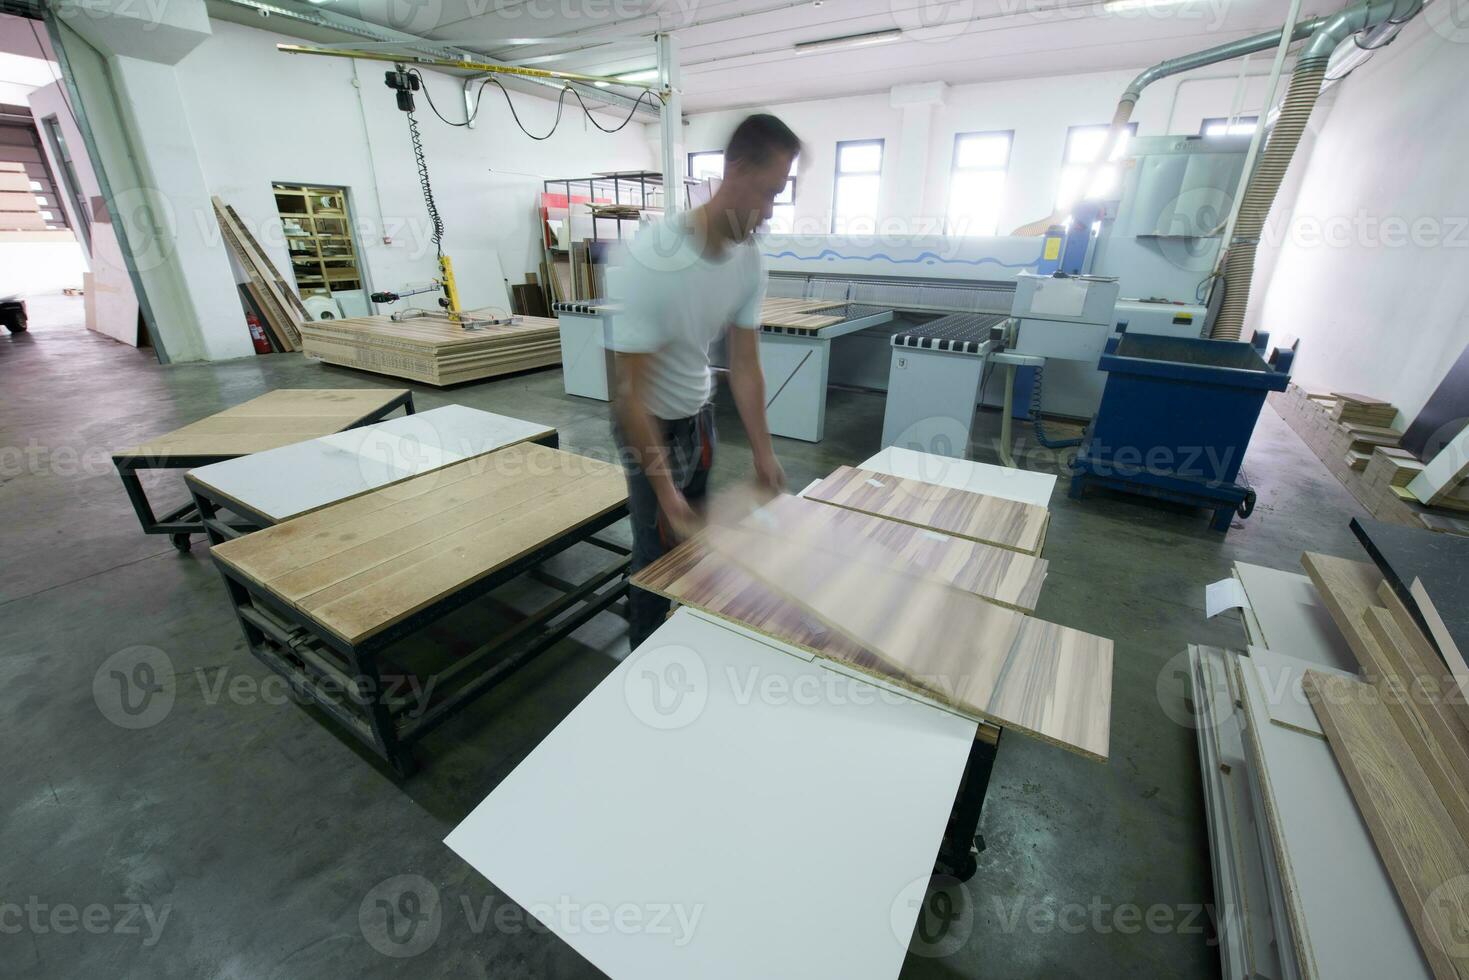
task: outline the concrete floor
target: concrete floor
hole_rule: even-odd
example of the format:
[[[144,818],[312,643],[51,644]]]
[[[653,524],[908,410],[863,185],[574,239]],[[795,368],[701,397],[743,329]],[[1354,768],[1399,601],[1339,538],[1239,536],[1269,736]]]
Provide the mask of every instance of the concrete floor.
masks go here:
[[[393,382],[284,355],[174,368],[79,328],[79,302],[50,301],[31,336],[0,336],[0,555],[0,743],[6,747],[0,827],[0,977],[275,978],[357,976],[577,978],[599,974],[561,941],[539,929],[440,841],[613,667],[627,647],[618,618],[601,616],[426,740],[421,772],[400,787],[303,709],[268,697],[267,671],[249,656],[205,548],[179,555],[164,538],[141,535],[107,454],[275,387],[391,386]],[[1219,970],[1210,925],[1212,894],[1194,732],[1181,724],[1183,671],[1175,657],[1191,642],[1240,645],[1244,634],[1234,618],[1203,619],[1203,588],[1238,559],[1293,570],[1304,548],[1360,558],[1346,524],[1356,505],[1269,408],[1265,410],[1246,467],[1261,499],[1255,515],[1223,537],[1206,530],[1206,516],[1121,497],[1070,501],[1059,483],[1046,552],[1052,566],[1038,615],[1116,639],[1111,761],[1103,766],[1016,735],[1003,742],[980,828],[989,844],[947,930],[914,941],[903,978],[1209,977]],[[417,390],[420,409],[455,402],[558,425],[563,449],[608,454],[607,406],[563,396],[556,370],[446,391]],[[776,440],[795,487],[878,449],[882,396],[833,391],[822,445]],[[138,644],[162,650],[177,687],[171,711],[149,728],[119,728],[99,710],[110,656]],[[437,938],[413,958],[385,957],[365,935],[358,917],[403,874],[426,878],[443,902]],[[747,469],[748,453],[726,397],[716,483],[737,480]],[[820,894],[787,897],[796,913]]]

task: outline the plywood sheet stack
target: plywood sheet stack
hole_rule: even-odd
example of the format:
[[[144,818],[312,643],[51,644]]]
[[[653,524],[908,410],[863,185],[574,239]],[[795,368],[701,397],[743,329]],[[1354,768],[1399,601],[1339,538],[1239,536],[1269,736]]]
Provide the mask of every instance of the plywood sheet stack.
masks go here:
[[[1439,980],[1467,980],[1469,973],[1469,829],[1469,668],[1448,633],[1435,631],[1431,639],[1377,568],[1365,563],[1307,553],[1301,561],[1363,669],[1364,679],[1313,670],[1305,671],[1300,683],[1359,811],[1432,975]],[[1415,585],[1413,595],[1428,624],[1440,622],[1429,597]]]
[[[1448,533],[1469,534],[1469,519],[1457,517],[1454,503],[1461,499],[1469,511],[1469,492],[1458,498],[1432,495],[1432,507],[1423,506],[1422,498],[1393,482],[1404,477],[1399,472],[1411,458],[1398,451],[1399,433],[1394,429],[1361,422],[1341,422],[1335,415],[1345,402],[1338,394],[1312,394],[1294,383],[1284,392],[1271,392],[1268,397],[1270,404],[1329,470],[1376,519]],[[1367,471],[1378,451],[1390,451],[1396,463],[1379,462],[1369,481]],[[1353,417],[1350,406],[1346,415]]]
[[[388,315],[305,323],[301,331],[306,355],[333,364],[443,386],[560,364],[560,343],[556,319],[522,316],[514,324],[490,326],[468,330],[441,317],[431,316],[395,321]]]
[[[1038,557],[1049,516],[1044,506],[844,466],[797,497],[778,497],[746,516],[718,520],[633,577],[633,584],[813,653],[840,671],[872,676],[954,708],[959,713],[1039,739],[1094,760],[1106,761],[1109,747],[1113,644],[1109,640],[1027,616],[1033,608],[1048,565]]]
[[[1376,567],[1365,563],[1307,553],[1301,560],[1307,576],[1237,565],[1247,596],[1242,610],[1256,617],[1249,652],[1190,647],[1190,682],[1214,861],[1221,957],[1228,977],[1319,978],[1382,976],[1465,980],[1469,971],[1469,795],[1469,713],[1462,696],[1469,687],[1469,668],[1443,644],[1444,658]]]

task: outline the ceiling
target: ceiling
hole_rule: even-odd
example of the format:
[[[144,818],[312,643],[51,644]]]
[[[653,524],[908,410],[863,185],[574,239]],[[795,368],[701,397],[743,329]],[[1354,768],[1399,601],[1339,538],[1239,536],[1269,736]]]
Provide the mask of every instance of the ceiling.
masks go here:
[[[1146,67],[1159,61],[1280,26],[1290,0],[1187,0],[1174,6],[1109,12],[1096,0],[323,0],[318,7],[487,54],[497,60],[608,76],[653,67],[652,33],[670,30],[679,41],[685,112],[879,92],[904,82],[943,81],[952,84]],[[898,39],[856,48],[797,52],[796,43],[899,29]],[[1343,0],[1303,0],[1302,17],[1342,7]],[[538,43],[515,43],[516,38],[534,38]]]

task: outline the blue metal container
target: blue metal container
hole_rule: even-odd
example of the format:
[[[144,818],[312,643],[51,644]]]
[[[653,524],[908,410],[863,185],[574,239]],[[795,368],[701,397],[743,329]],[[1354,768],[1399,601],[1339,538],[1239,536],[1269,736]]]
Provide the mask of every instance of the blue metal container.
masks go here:
[[[1287,388],[1292,351],[1277,351],[1269,364],[1250,343],[1124,334],[1109,340],[1098,367],[1108,375],[1100,408],[1075,461],[1070,496],[1081,497],[1087,485],[1100,485],[1127,492],[1214,509],[1213,529],[1226,532],[1235,513],[1246,518],[1254,506],[1254,490],[1236,482],[1246,450],[1268,392]]]

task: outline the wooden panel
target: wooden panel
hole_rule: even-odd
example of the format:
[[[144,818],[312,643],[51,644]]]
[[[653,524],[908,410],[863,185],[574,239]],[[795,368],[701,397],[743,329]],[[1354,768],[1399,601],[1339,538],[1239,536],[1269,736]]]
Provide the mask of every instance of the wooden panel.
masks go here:
[[[746,528],[708,527],[703,542],[720,560],[732,563],[761,582],[779,599],[799,608],[808,618],[801,635],[781,638],[814,652],[902,683],[967,713],[1024,732],[1098,761],[1107,758],[1110,723],[1112,641],[1034,619],[933,580],[894,569],[880,546],[872,544],[858,557],[848,540],[840,551],[808,530],[783,528],[778,535]],[[710,613],[740,619],[729,611],[740,599],[721,592],[708,599]]]
[[[1369,670],[1383,659],[1366,627],[1363,617],[1365,610],[1376,605],[1376,592],[1384,577],[1370,564],[1308,552],[1301,557],[1302,565],[1320,593],[1323,602],[1361,665]]]
[[[1469,944],[1464,943],[1466,887],[1469,877],[1469,846],[1457,832],[1444,804],[1416,761],[1408,742],[1415,734],[1399,730],[1378,700],[1358,681],[1309,672],[1303,682],[1336,757],[1435,976],[1441,980],[1469,979]]]
[[[357,643],[626,502],[626,484],[619,466],[532,444],[520,444],[427,473],[215,547],[215,557],[347,642]]]
[[[1420,677],[1408,651],[1409,643],[1401,634],[1391,616],[1385,609],[1374,608],[1367,611],[1367,623],[1386,659],[1384,672],[1391,682],[1378,685],[1382,701],[1402,732],[1417,734],[1409,742],[1423,771],[1449,809],[1459,833],[1469,839],[1469,747],[1464,740],[1462,727],[1446,708],[1437,685]]]
[[[369,389],[278,389],[157,437],[137,447],[113,455],[163,458],[189,456],[216,456],[224,458],[249,454],[339,432],[378,412],[406,393],[406,389],[373,388]]]
[[[1048,519],[1048,512],[1041,507],[843,466],[803,494],[808,498],[1030,554],[1039,553]]]

